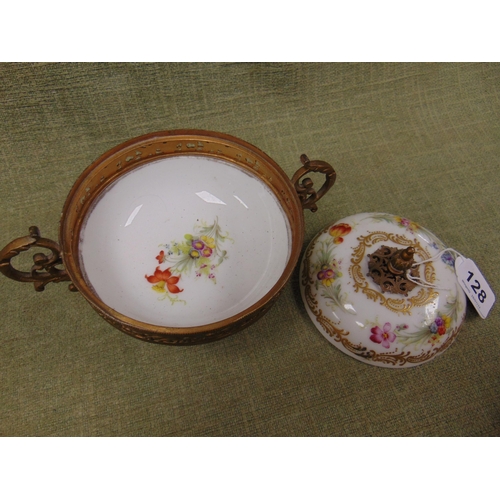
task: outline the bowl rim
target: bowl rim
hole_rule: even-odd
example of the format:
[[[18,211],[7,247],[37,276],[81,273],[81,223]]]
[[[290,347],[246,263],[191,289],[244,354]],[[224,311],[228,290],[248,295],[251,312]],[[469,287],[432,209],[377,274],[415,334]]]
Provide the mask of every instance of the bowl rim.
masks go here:
[[[151,333],[157,336],[194,336],[229,330],[233,327],[237,330],[253,322],[252,318],[272,304],[289,280],[300,257],[304,239],[304,222],[303,207],[291,180],[273,159],[256,147],[241,139],[224,133],[195,129],[180,129],[154,132],[129,139],[107,151],[90,164],[80,175],[69,192],[63,207],[59,228],[59,238],[64,263],[69,276],[74,285],[97,312],[114,326],[135,336],[140,332]],[[173,327],[153,324],[133,319],[113,309],[100,299],[85,278],[78,251],[83,223],[89,211],[108,186],[125,174],[158,159],[174,156],[203,156],[223,160],[243,168],[268,186],[275,196],[282,209],[290,227],[290,253],[285,267],[280,277],[266,294],[248,308],[223,320],[194,327]],[[167,151],[145,157],[140,156],[121,168],[117,167],[104,181],[97,182],[95,177],[110,165],[119,164],[132,151],[137,151],[148,146],[154,149],[157,144],[168,144]],[[208,152],[200,144],[219,144],[220,148]],[[98,183],[95,189],[84,188],[88,182]],[[175,150],[171,150],[175,142]]]

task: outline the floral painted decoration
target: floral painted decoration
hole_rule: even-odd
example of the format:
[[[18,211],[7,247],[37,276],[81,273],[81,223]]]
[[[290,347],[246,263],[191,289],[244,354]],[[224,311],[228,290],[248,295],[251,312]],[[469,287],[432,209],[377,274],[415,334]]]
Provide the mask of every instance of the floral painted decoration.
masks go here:
[[[406,218],[396,216],[395,219],[398,224],[400,227],[408,229],[411,233],[414,233],[418,228],[419,230],[420,226]]]
[[[382,344],[382,347],[389,348],[391,343],[396,339],[396,335],[391,331],[391,323],[386,322],[382,329],[378,326],[371,328],[371,333],[370,340],[375,343]]]
[[[155,292],[163,294],[163,298],[169,298],[173,303],[179,300],[175,297],[173,297],[169,294],[177,294],[182,292],[183,290],[178,287],[177,284],[180,278],[179,276],[173,276],[171,272],[170,268],[161,271],[159,265],[152,276],[144,275],[148,282],[153,284],[152,288]]]
[[[419,234],[424,237],[425,240],[432,248],[437,249],[442,248],[435,242],[435,236],[429,231],[418,224],[408,219],[403,217],[390,215],[390,214],[375,213],[370,215],[366,218],[376,222],[388,222],[396,225],[412,234],[412,235]]]
[[[347,217],[326,227],[312,240],[303,257],[301,268],[301,295],[309,315],[323,336],[347,355],[371,365],[399,368],[420,365],[443,353],[455,340],[465,317],[466,297],[458,283],[454,270],[455,252],[428,230],[406,218],[384,213],[363,213]],[[393,244],[399,248],[414,247],[422,281],[431,285],[420,286],[412,293],[404,297],[390,292],[382,293],[367,276],[369,257],[382,246]]]
[[[451,324],[451,317],[447,316],[443,314],[439,314],[436,318],[433,323],[429,326],[429,330],[432,334],[428,340],[428,342],[434,346],[440,342],[441,338],[447,331]]]
[[[462,307],[456,296],[452,296],[442,310],[437,312],[436,316],[431,323],[420,328],[412,332],[396,332],[399,342],[406,346],[412,345],[416,347],[428,343],[434,346],[440,343],[443,337],[449,333],[451,324],[457,321],[462,311]]]
[[[422,230],[421,226],[414,222],[406,218],[397,216],[393,216],[388,214],[373,214],[369,217],[376,222],[380,222],[383,221],[397,224],[401,228],[405,229],[413,234],[418,230]]]
[[[371,341],[381,345],[385,348],[389,348],[391,343],[397,339],[397,332],[408,329],[409,328],[407,324],[396,325],[393,332],[392,329],[391,323],[387,322],[381,327],[377,325],[371,328],[370,333],[371,331],[370,339]]]
[[[342,259],[335,258],[335,244],[330,240],[325,240],[318,243],[318,248],[311,258],[311,270],[316,278],[315,287],[328,302],[333,307],[339,307],[351,313],[354,311],[346,309],[345,305],[347,300],[347,294],[342,292],[341,284],[339,279],[344,275],[341,270],[342,266]]]
[[[185,234],[183,241],[173,241],[168,244],[159,245],[164,247],[155,258],[159,264],[152,276],[145,276],[148,281],[153,284],[154,291],[164,294],[163,298],[168,297],[172,303],[180,301],[173,295],[183,292],[177,285],[182,275],[189,275],[194,271],[196,279],[204,276],[216,284],[216,270],[227,257],[227,251],[221,247],[227,240],[232,241],[227,233],[223,233],[216,219],[212,225],[204,223],[194,227],[196,234]],[[162,271],[160,265],[168,262],[171,266]]]
[[[329,229],[329,234],[333,237],[333,241],[335,244],[339,244],[343,242],[344,241],[342,237],[350,233],[352,228],[349,224],[344,223],[340,223],[333,226]]]
[[[320,280],[325,287],[328,287],[332,285],[336,278],[341,277],[342,273],[338,270],[338,266],[335,260],[331,260],[333,261],[329,264],[322,264],[321,269],[317,274],[317,279]]]
[[[444,263],[453,268],[455,267],[455,260],[453,256],[452,256],[450,252],[446,252],[441,255],[441,259]]]
[[[438,311],[433,321],[429,324],[416,330],[412,329],[406,324],[402,324],[396,325],[393,330],[390,322],[386,322],[382,327],[375,325],[371,330],[370,340],[388,349],[391,343],[402,344],[407,347],[412,345],[417,347],[427,343],[433,346],[439,344],[444,336],[448,333],[453,322],[458,320],[461,307],[456,297],[452,297],[444,309],[446,311]]]

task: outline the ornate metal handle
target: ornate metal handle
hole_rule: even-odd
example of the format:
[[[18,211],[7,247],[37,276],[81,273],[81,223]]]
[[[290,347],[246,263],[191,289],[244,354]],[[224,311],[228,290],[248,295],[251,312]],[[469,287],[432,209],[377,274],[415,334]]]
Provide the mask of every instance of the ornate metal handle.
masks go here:
[[[52,240],[41,237],[39,229],[35,226],[29,227],[29,235],[15,239],[0,251],[0,271],[7,277],[20,282],[33,282],[36,291],[43,291],[47,283],[52,282],[71,281],[66,271],[55,267],[63,264],[60,254],[61,252],[58,244]],[[40,247],[49,249],[50,253],[46,255],[43,253],[36,253],[33,257],[34,262],[30,272],[19,271],[12,266],[11,260],[22,252],[30,249],[32,247]],[[76,287],[72,283],[68,286],[71,291],[77,291]]]
[[[303,165],[292,177],[292,182],[302,203],[303,209],[309,209],[313,212],[317,211],[316,202],[325,195],[335,182],[336,178],[336,173],[332,166],[325,162],[320,160],[316,160],[310,161],[306,155],[302,154],[300,158]],[[309,172],[316,172],[325,174],[326,178],[324,183],[317,192],[313,187],[313,182],[310,178],[306,178],[301,182],[299,182],[301,178]]]

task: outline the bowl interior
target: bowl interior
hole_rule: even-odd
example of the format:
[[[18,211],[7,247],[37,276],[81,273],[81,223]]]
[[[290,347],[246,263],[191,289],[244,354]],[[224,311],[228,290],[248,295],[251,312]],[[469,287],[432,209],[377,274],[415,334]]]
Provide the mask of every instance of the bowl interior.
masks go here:
[[[183,155],[153,160],[119,176],[104,189],[88,209],[81,225],[78,258],[85,281],[102,302],[119,313],[135,320],[153,325],[173,327],[194,327],[224,320],[248,309],[268,293],[282,276],[290,257],[292,239],[289,221],[275,193],[258,175],[231,162],[207,156]]]

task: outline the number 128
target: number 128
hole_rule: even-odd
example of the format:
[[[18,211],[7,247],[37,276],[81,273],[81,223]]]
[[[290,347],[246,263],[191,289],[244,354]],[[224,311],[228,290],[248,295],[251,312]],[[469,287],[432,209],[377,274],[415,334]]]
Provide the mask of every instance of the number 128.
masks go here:
[[[481,290],[481,285],[479,281],[475,279],[473,284],[471,284],[471,287],[474,292],[477,296],[479,301],[483,304],[487,297],[486,293],[482,288]],[[474,273],[470,271],[468,271],[469,277],[468,275],[467,282],[470,282],[474,275]]]

